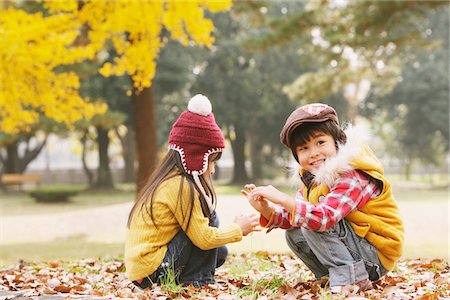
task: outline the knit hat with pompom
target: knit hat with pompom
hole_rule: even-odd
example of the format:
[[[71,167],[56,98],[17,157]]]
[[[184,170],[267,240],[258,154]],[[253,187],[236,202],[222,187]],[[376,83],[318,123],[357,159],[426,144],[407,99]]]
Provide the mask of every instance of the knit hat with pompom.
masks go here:
[[[225,140],[223,135],[215,120],[212,110],[212,106],[208,98],[200,93],[190,99],[188,106],[188,110],[184,111],[173,125],[169,137],[169,148],[179,152],[185,172],[193,176],[194,180],[205,198],[210,205],[210,199],[207,195],[202,186],[198,176],[204,174],[208,168],[208,159],[210,154],[223,151],[225,147]]]
[[[225,140],[223,135],[215,120],[212,110],[211,104],[208,98],[203,95],[197,94],[189,101],[188,110],[184,111],[173,125],[169,137],[169,149],[173,149],[179,152],[181,157],[184,169],[187,173],[192,175],[195,171],[199,175],[203,174],[208,169],[208,158],[210,154],[223,151],[225,147]]]

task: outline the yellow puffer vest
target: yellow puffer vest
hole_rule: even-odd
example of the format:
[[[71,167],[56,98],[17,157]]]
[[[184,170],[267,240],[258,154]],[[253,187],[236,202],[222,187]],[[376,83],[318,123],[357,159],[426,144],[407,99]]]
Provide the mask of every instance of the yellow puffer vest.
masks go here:
[[[352,212],[345,217],[353,227],[356,234],[370,242],[377,250],[380,261],[387,270],[392,270],[397,260],[401,257],[403,248],[404,232],[403,223],[389,183],[385,178],[383,168],[381,164],[370,149],[363,145],[361,153],[353,158],[349,164],[353,169],[362,171],[382,184],[382,190],[381,194],[367,202],[362,208]],[[319,197],[327,195],[330,189],[327,184],[314,182],[308,192],[306,188],[304,190],[304,200],[316,205],[319,201]]]

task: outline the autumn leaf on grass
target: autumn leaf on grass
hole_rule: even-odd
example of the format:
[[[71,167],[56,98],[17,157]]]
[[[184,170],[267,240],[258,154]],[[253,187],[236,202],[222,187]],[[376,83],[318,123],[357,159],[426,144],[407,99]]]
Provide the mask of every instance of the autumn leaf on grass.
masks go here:
[[[52,295],[70,293],[70,298],[76,299],[78,295],[87,295],[110,298],[123,298],[144,300],[153,299],[189,298],[195,299],[317,299],[331,297],[326,287],[322,288],[307,268],[295,256],[263,253],[230,255],[225,265],[216,271],[216,283],[200,288],[190,286],[175,293],[163,290],[161,286],[155,285],[144,291],[137,289],[123,274],[123,260],[118,259],[105,261],[96,259],[73,261],[52,261],[34,264],[24,262],[8,270],[0,272],[0,290],[23,291],[30,297],[45,294]],[[351,299],[445,299],[450,298],[450,271],[447,262],[439,259],[431,260],[404,260],[399,261],[395,271],[390,272],[374,284],[375,289],[360,294]]]

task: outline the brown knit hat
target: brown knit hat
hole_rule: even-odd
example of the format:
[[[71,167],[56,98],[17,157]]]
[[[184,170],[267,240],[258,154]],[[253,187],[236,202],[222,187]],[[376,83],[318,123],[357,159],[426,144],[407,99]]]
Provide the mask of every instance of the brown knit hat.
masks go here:
[[[336,124],[340,124],[335,110],[331,107],[325,104],[317,103],[311,103],[313,104],[308,104],[296,109],[287,119],[285,124],[280,134],[280,141],[285,145],[290,148],[290,137],[293,131],[300,125],[304,123],[315,122],[323,122],[329,120],[333,120]]]

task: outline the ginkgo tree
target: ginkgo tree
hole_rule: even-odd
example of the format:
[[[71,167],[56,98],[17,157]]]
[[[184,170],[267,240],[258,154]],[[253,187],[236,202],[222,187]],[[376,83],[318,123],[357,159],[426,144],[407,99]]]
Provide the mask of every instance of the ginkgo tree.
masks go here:
[[[69,71],[56,71],[57,67],[78,62],[94,55],[93,49],[85,47],[72,47],[78,35],[79,25],[73,22],[69,16],[61,15],[45,16],[41,13],[30,14],[20,9],[0,7],[0,69],[0,132],[12,135],[30,131],[32,127],[40,121],[40,115],[70,126],[80,119],[88,119],[97,114],[101,114],[106,110],[106,106],[100,102],[92,102],[81,97],[78,92],[79,84],[78,76],[74,73]]]
[[[192,0],[188,1],[168,0],[140,1],[80,1],[76,0],[58,1],[43,1],[45,13],[28,13],[11,5],[0,5],[0,41],[2,45],[0,52],[1,77],[0,96],[0,131],[14,133],[27,130],[32,124],[38,123],[40,114],[70,126],[77,120],[86,119],[105,111],[105,106],[93,103],[79,97],[79,79],[75,73],[61,71],[59,67],[91,59],[104,62],[100,70],[101,74],[105,76],[128,74],[133,81],[133,101],[135,116],[138,160],[139,164],[137,180],[138,188],[155,166],[157,155],[156,119],[151,84],[156,68],[158,54],[170,38],[175,40],[186,46],[196,45],[211,46],[214,41],[212,34],[214,27],[213,22],[205,16],[205,10],[214,13],[226,10],[231,7],[231,0]],[[107,55],[113,52],[114,57]]]
[[[132,1],[92,1],[80,2],[76,0],[62,2],[56,1],[48,1],[44,4],[52,14],[61,14],[69,16],[87,28],[87,49],[96,49],[98,54],[105,49],[113,49],[116,55],[106,60],[99,72],[105,76],[129,74],[133,83],[133,99],[137,144],[138,165],[137,184],[139,189],[155,166],[157,158],[156,118],[151,84],[155,74],[157,60],[160,50],[168,42],[168,35],[163,33],[168,32],[171,38],[186,46],[195,45],[211,46],[214,41],[212,34],[214,27],[213,22],[204,15],[206,10],[213,13],[226,10],[231,7],[231,0],[219,0],[215,1],[201,0],[180,1],[176,0]]]
[[[29,163],[39,154],[46,142],[46,133],[53,131],[58,127],[72,128],[75,123],[81,119],[90,120],[94,115],[103,114],[106,110],[106,105],[99,101],[93,101],[80,97],[78,92],[79,82],[78,77],[75,73],[68,70],[66,66],[94,56],[95,52],[87,47],[77,47],[76,43],[80,26],[67,16],[61,15],[45,15],[41,12],[37,13],[29,13],[24,9],[25,3],[19,4],[12,2],[0,2],[0,148],[0,172],[11,173],[20,173],[24,171]]]

